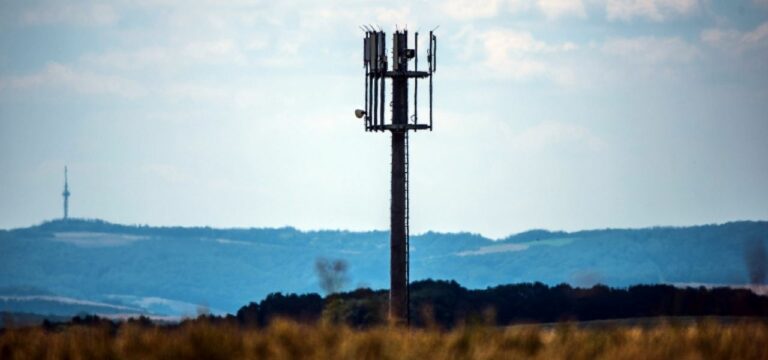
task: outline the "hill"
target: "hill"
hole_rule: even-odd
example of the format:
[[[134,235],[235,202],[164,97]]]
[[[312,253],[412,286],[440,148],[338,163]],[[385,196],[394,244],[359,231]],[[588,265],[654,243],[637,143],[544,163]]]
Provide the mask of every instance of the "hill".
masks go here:
[[[344,259],[349,265],[347,290],[360,286],[388,288],[389,232],[301,231],[293,228],[251,229],[230,229],[133,226],[113,224],[104,221],[71,219],[67,221],[50,221],[32,227],[0,231],[0,311],[37,310],[19,303],[24,298],[52,300],[69,299],[68,305],[99,306],[117,311],[130,309],[151,314],[172,315],[193,315],[205,308],[215,313],[234,312],[242,305],[276,291],[304,293],[320,291],[314,265],[318,258]],[[765,250],[768,239],[768,222],[744,222],[690,227],[660,227],[641,229],[611,229],[571,232],[529,231],[495,241],[470,233],[427,233],[411,237],[411,279],[452,279],[470,288],[482,288],[503,284],[539,281],[551,285],[566,283],[578,286],[589,286],[599,283],[620,288],[634,284],[733,284],[764,283],[765,264],[751,254]],[[74,307],[66,311],[96,311]]]

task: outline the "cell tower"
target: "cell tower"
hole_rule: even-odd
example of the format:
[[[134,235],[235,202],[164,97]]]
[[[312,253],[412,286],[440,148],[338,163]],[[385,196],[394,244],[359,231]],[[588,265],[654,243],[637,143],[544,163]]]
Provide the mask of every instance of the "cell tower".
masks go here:
[[[63,219],[66,220],[68,219],[68,201],[69,197],[71,194],[68,188],[68,177],[67,168],[65,165],[65,179],[64,190],[62,194],[63,198],[63,211],[64,209]]]
[[[392,141],[390,231],[391,246],[389,316],[392,321],[408,323],[410,317],[409,304],[409,208],[408,185],[408,131],[432,130],[432,101],[433,87],[432,76],[436,69],[436,36],[430,30],[428,41],[427,59],[428,67],[427,71],[418,71],[418,32],[414,33],[413,49],[408,48],[408,30],[395,31],[392,40],[392,69],[388,67],[385,32],[372,29],[365,29],[364,47],[365,91],[365,110],[355,110],[355,116],[364,119],[364,127],[367,132],[390,131]],[[429,78],[429,123],[418,123],[418,79]],[[388,123],[385,118],[386,88],[386,79],[391,80],[391,117]],[[413,114],[409,113],[409,80],[413,80]],[[409,69],[409,60],[413,60],[413,70]]]

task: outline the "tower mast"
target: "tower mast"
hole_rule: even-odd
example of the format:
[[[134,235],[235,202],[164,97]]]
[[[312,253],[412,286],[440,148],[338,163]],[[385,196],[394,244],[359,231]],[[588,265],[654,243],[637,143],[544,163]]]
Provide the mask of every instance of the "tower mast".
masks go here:
[[[63,211],[64,209],[63,219],[66,220],[68,219],[68,200],[71,193],[70,192],[68,188],[68,173],[66,165],[65,167],[65,179],[64,190],[62,194],[63,198]]]
[[[432,130],[432,76],[436,68],[436,38],[431,31],[429,35],[429,47],[427,53],[428,71],[418,71],[418,32],[414,37],[414,49],[408,49],[408,30],[394,32],[392,40],[391,71],[388,65],[385,32],[368,29],[364,41],[364,66],[366,74],[365,110],[355,110],[357,118],[364,118],[365,130],[373,132],[386,131],[391,132],[391,193],[390,216],[390,281],[389,314],[390,319],[397,323],[409,323],[410,316],[409,307],[409,226],[408,167],[408,131]],[[419,78],[428,78],[430,95],[430,120],[428,124],[419,124],[417,114],[417,82]],[[392,83],[391,118],[388,123],[385,118],[385,82],[388,78]],[[414,81],[413,114],[409,114],[409,81]],[[409,60],[414,60],[413,70],[409,69]]]

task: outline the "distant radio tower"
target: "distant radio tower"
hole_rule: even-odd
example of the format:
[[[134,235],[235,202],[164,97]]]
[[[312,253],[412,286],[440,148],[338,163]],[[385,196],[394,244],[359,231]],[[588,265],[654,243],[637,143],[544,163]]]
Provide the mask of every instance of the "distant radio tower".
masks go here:
[[[63,198],[63,208],[64,212],[63,219],[66,220],[68,219],[68,201],[70,194],[70,192],[68,188],[68,179],[67,168],[65,165],[65,179],[64,190],[62,194]]]

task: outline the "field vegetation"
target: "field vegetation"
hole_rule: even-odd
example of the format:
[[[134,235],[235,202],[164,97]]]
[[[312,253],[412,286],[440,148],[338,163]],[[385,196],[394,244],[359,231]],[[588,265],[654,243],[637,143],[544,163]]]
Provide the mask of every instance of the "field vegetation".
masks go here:
[[[320,321],[313,324],[304,324],[288,320],[275,320],[265,327],[248,327],[229,321],[217,321],[202,317],[175,325],[156,325],[146,321],[135,321],[119,324],[101,320],[92,322],[5,329],[0,334],[0,359],[512,359],[521,358],[544,359],[768,359],[768,323],[764,320],[657,320],[642,322],[613,322],[594,324],[563,323],[548,325],[518,325],[502,327],[479,324],[464,324],[448,330],[430,326],[410,329],[389,325],[378,326],[362,329]]]

